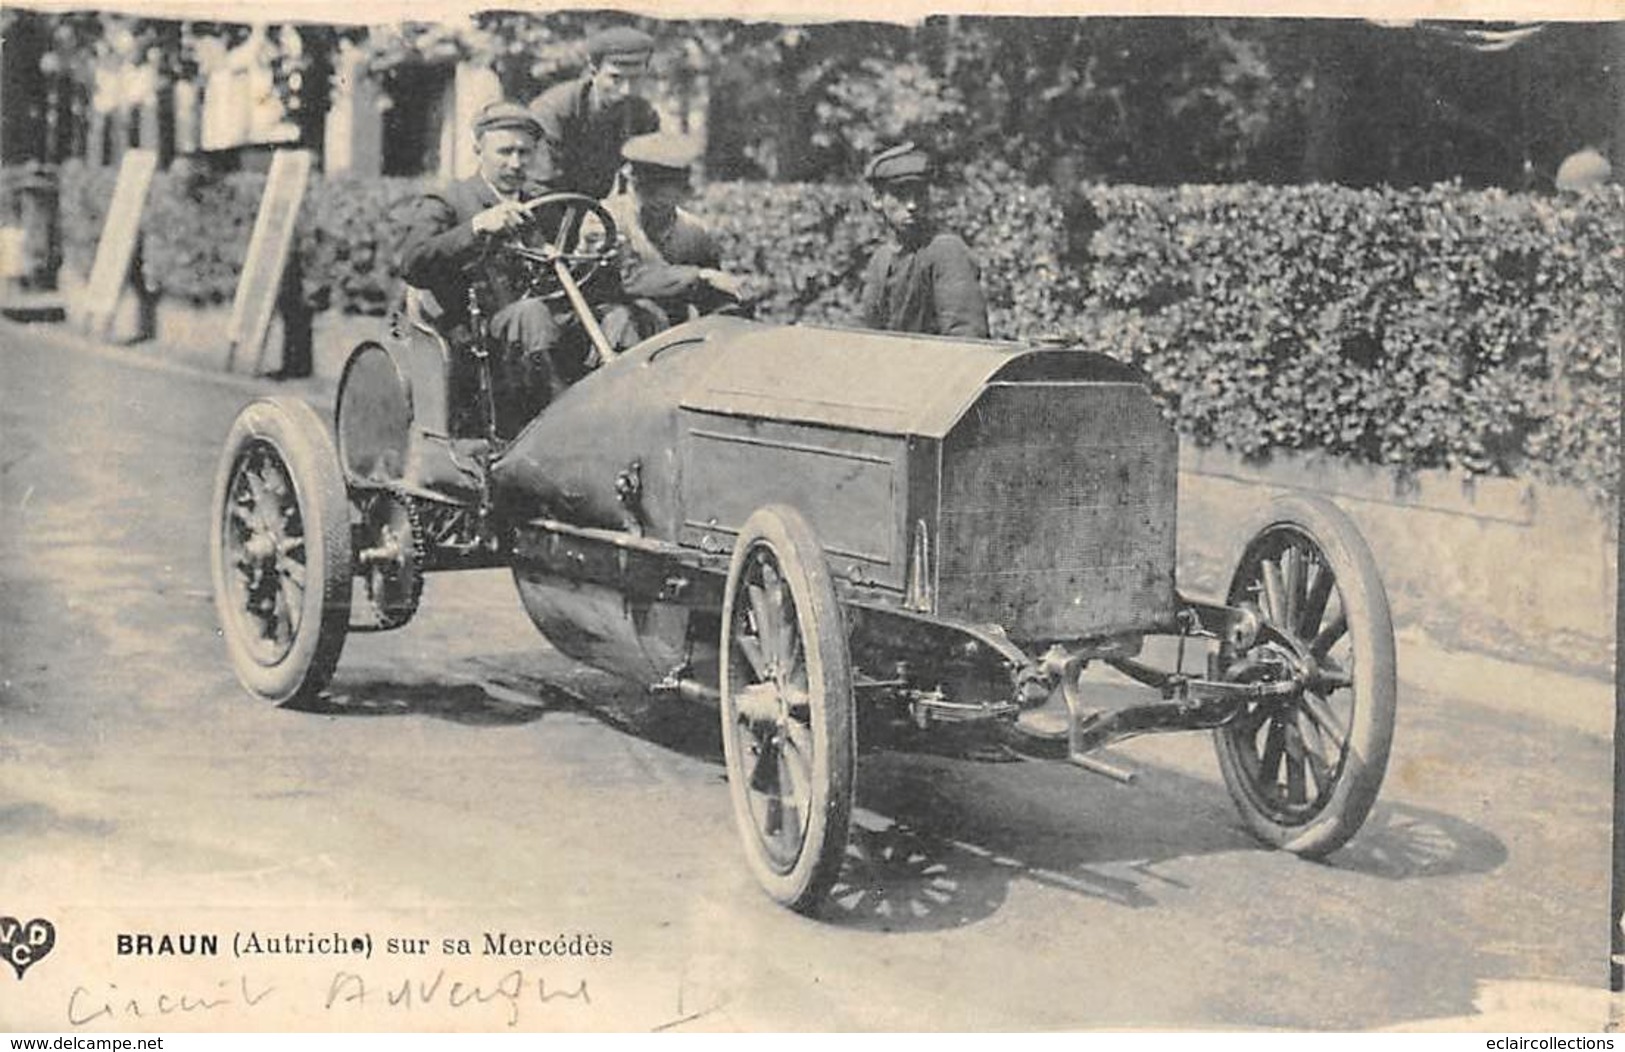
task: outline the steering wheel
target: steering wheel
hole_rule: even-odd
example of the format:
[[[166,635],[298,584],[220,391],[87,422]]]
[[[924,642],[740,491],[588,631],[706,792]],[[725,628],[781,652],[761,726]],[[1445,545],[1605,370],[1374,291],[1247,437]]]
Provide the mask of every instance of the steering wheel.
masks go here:
[[[518,237],[502,246],[505,251],[530,265],[534,285],[532,294],[547,300],[557,300],[568,295],[555,264],[562,263],[577,289],[586,285],[616,257],[618,238],[617,226],[610,213],[597,199],[578,193],[561,192],[541,196],[523,204],[532,216],[531,230],[549,231],[545,244],[538,247]]]

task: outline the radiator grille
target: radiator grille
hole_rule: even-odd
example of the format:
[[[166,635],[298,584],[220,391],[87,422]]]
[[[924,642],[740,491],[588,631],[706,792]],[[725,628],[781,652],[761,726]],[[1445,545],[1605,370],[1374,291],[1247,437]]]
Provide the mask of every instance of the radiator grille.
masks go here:
[[[1174,606],[1176,438],[1139,384],[992,384],[949,434],[942,449],[936,607],[943,616],[999,623],[1017,640],[1068,639],[1158,627],[1171,622]]]

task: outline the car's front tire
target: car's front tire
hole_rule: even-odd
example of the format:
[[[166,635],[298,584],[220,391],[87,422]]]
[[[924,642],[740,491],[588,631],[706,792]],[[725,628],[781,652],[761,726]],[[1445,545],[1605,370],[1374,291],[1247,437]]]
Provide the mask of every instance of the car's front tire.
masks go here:
[[[338,458],[325,424],[305,402],[288,398],[266,398],[246,406],[231,426],[218,466],[214,488],[211,563],[217,613],[234,672],[244,687],[257,697],[275,702],[313,697],[325,687],[335,669],[346,635],[351,603],[352,548],[348,498]]]
[[[791,507],[776,505],[760,509],[747,520],[738,536],[727,580],[721,633],[720,676],[722,734],[732,802],[751,871],[772,898],[798,912],[814,913],[839,874],[845,856],[854,792],[856,745],[852,671],[843,615],[821,548],[803,516]]]
[[[1279,639],[1265,638],[1231,664],[1228,674],[1241,679],[1277,677],[1288,669],[1301,670],[1305,686],[1292,694],[1251,702],[1232,720],[1214,732],[1224,782],[1249,829],[1265,843],[1310,858],[1323,857],[1349,841],[1369,815],[1384,777],[1396,720],[1397,678],[1393,626],[1386,595],[1374,558],[1351,520],[1332,504],[1319,498],[1289,497],[1275,501],[1258,518],[1238,558],[1228,595],[1229,605],[1252,604]]]

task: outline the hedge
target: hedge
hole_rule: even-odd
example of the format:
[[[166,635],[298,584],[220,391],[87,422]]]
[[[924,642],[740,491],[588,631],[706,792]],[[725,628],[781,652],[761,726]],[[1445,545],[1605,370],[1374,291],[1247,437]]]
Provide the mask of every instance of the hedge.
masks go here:
[[[995,336],[1026,340],[1070,340],[1105,350],[1143,367],[1177,426],[1196,441],[1263,456],[1273,449],[1316,450],[1405,469],[1445,468],[1471,475],[1532,475],[1612,494],[1619,464],[1620,305],[1625,302],[1625,188],[1554,197],[1440,187],[1424,190],[1355,190],[1338,187],[1082,187],[1066,195],[1023,185],[1009,170],[991,166],[968,171],[939,200],[943,223],[968,238],[981,265]],[[855,186],[716,183],[693,204],[720,237],[726,264],[764,276],[770,291],[757,310],[767,320],[850,324],[856,317],[860,272],[882,229]],[[201,182],[169,173],[156,180],[146,219],[146,282],[158,292],[199,304],[229,302],[264,178],[248,174]],[[420,188],[417,180],[330,180],[314,184],[299,224],[306,299],[313,308],[375,314],[385,311],[393,288],[394,208]],[[112,183],[106,172],[72,168],[64,178],[65,257],[86,270]]]
[[[1091,242],[1093,264],[1085,306],[1099,317],[1121,312],[1134,320],[1117,329],[1119,352],[1148,370],[1185,433],[1253,455],[1275,448],[1321,449],[1369,462],[1497,475],[1538,474],[1611,492],[1619,460],[1620,306],[1625,300],[1625,192],[1616,187],[1586,196],[1546,197],[1440,187],[1427,190],[1354,191],[1328,187],[1202,187],[1163,191],[1128,188],[1094,189],[1088,197],[1102,224]]]

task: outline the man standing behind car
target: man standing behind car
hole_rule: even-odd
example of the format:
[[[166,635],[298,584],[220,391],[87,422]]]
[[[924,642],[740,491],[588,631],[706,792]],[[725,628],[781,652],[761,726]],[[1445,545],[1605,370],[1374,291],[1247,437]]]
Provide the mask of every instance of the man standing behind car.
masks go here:
[[[659,117],[649,102],[636,93],[647,73],[653,49],[653,39],[641,31],[624,26],[604,30],[588,37],[589,64],[581,77],[551,87],[533,101],[529,108],[541,126],[542,137],[535,175],[552,190],[582,193],[601,200],[615,188],[615,175],[622,166],[621,149],[631,137],[659,130]]]
[[[870,328],[933,335],[988,338],[989,328],[986,302],[979,283],[979,274],[966,243],[955,234],[938,231],[931,216],[930,187],[932,167],[928,154],[909,142],[876,154],[864,172],[870,187],[870,206],[881,215],[896,240],[879,248],[865,271],[861,304],[864,324]]]
[[[622,150],[629,174],[628,193],[613,196],[605,201],[622,239],[621,292],[627,301],[611,307],[604,315],[603,328],[610,343],[622,349],[675,324],[740,302],[744,291],[744,277],[720,269],[720,249],[702,221],[679,205],[692,195],[691,170],[701,151],[694,141],[673,134],[657,133],[633,137]]]
[[[532,218],[524,203],[548,191],[529,175],[542,128],[532,114],[517,103],[497,101],[479,110],[473,125],[479,172],[439,191],[426,194],[415,203],[402,241],[401,270],[406,283],[431,294],[433,302],[425,305],[431,321],[454,342],[472,340],[470,332],[453,335],[458,326],[467,326],[469,289],[474,280],[483,283],[481,307],[487,314],[490,334],[500,351],[493,359],[493,390],[498,434],[510,437],[561,390],[551,356],[563,333],[547,304],[539,298],[524,296],[528,284],[521,273],[507,271],[499,254],[486,255],[498,239],[521,233]]]

